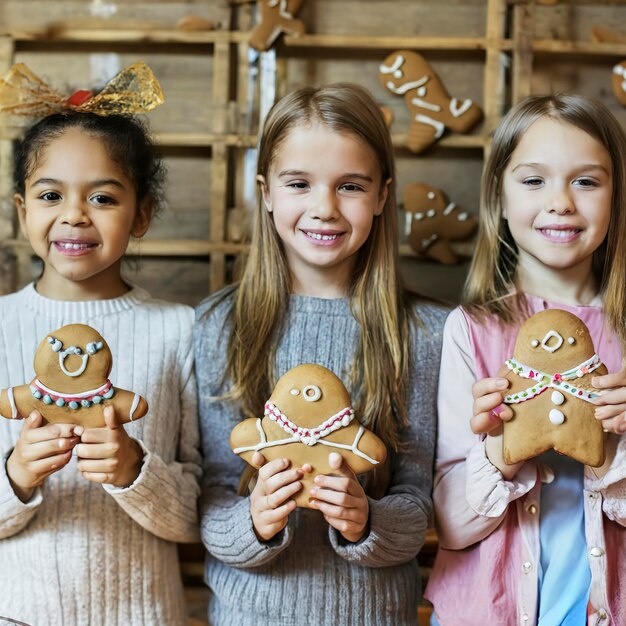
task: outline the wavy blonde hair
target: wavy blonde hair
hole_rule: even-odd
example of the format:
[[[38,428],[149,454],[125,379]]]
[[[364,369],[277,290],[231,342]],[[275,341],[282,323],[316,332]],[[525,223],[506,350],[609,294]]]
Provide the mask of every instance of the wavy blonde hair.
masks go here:
[[[380,110],[367,90],[355,85],[343,83],[317,88],[307,87],[289,94],[275,104],[266,118],[260,141],[257,173],[266,180],[276,154],[291,131],[302,124],[317,122],[336,132],[356,135],[372,149],[380,166],[381,188],[391,178],[385,205],[380,216],[375,216],[369,237],[358,252],[349,291],[350,308],[362,329],[351,371],[351,386],[359,392],[355,398],[361,421],[380,436],[392,448],[397,449],[400,443],[400,429],[407,421],[406,397],[409,368],[410,309],[398,273],[397,223],[394,175],[395,169],[392,142]],[[272,215],[265,209],[261,197],[256,213],[250,249],[231,311],[232,331],[228,346],[227,375],[233,385],[228,396],[238,401],[247,416],[259,415],[275,383],[276,342],[286,319],[285,304],[291,291],[290,275],[282,243],[276,231]]]
[[[518,250],[502,213],[502,198],[503,176],[512,154],[524,134],[534,122],[544,116],[579,128],[602,144],[611,157],[613,182],[611,216],[607,236],[601,246],[593,254],[593,271],[602,297],[605,316],[624,344],[626,339],[626,136],[618,121],[602,103],[580,95],[566,94],[528,97],[508,112],[496,130],[491,146],[491,151],[483,172],[481,187],[480,225],[475,250],[464,291],[464,305],[470,314],[480,318],[488,314],[495,314],[505,323],[511,323],[525,313],[523,294],[519,292],[513,297],[508,297],[514,289],[518,257]]]

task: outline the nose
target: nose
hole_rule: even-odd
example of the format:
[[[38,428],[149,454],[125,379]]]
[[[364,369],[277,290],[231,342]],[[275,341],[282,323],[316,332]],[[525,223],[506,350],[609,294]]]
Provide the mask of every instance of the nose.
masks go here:
[[[567,189],[561,188],[553,191],[548,199],[546,210],[551,213],[555,213],[561,215],[571,213],[574,211],[574,201],[571,195]]]
[[[82,202],[79,198],[68,198],[63,208],[61,219],[62,223],[72,226],[83,226],[89,224],[90,220]]]
[[[309,211],[311,217],[325,221],[335,219],[338,213],[337,199],[333,188],[324,188],[324,189],[320,189],[313,199],[312,205]]]

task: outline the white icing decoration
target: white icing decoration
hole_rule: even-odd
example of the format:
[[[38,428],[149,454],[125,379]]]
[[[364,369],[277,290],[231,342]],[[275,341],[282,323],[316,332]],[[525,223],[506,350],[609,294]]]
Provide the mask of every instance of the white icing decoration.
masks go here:
[[[108,380],[98,388],[83,392],[73,393],[65,393],[53,390],[42,383],[39,379],[34,379],[34,385],[35,385],[47,393],[59,398],[86,398],[92,396],[99,395],[104,390],[110,387],[110,381]]]
[[[14,396],[13,388],[11,387],[7,389],[7,393],[12,413],[12,419],[16,419],[18,417],[18,413],[15,401]]]
[[[429,199],[433,200],[436,196],[434,192],[432,191],[431,191],[427,193],[428,200]]]
[[[290,390],[290,394],[294,396],[295,396],[299,395],[300,391],[298,389],[294,388]]]
[[[544,337],[541,343],[543,349],[550,353],[553,353],[561,347],[563,343],[563,338],[558,332],[553,330],[549,330]],[[557,339],[556,344],[550,346],[548,344],[549,340],[553,338]]]
[[[398,69],[393,74],[394,78],[401,79],[403,76],[404,75],[402,71]]]
[[[410,81],[404,84],[397,87],[390,81],[385,84],[389,90],[393,93],[400,95],[404,95],[413,88],[418,89],[423,85],[429,80],[429,76],[425,76],[415,81]]]
[[[132,423],[134,415],[134,414],[138,406],[140,401],[140,397],[138,394],[134,394],[133,401],[130,410],[129,415],[129,419]]]
[[[322,396],[322,391],[318,386],[314,385],[306,385],[303,390],[303,397],[306,401],[313,402],[317,402]]]
[[[532,347],[538,347],[539,343],[540,342],[536,339],[533,339],[531,342]]]
[[[414,218],[415,220],[420,221],[423,219],[424,219],[424,214],[420,212],[416,212],[418,213],[415,213]]]
[[[79,348],[72,346],[65,350],[59,352],[59,366],[62,371],[66,376],[71,377],[78,377],[85,371],[90,354],[86,353],[82,355],[82,363],[77,370],[71,372],[65,368],[64,363],[65,359],[71,354],[80,355]]]
[[[433,217],[437,214],[436,213],[434,209],[431,209],[426,212],[427,217]]]
[[[472,99],[467,99],[459,104],[459,100],[456,98],[452,98],[450,101],[449,110],[453,117],[458,117],[465,113],[472,105]]]
[[[419,97],[423,97],[426,95],[427,91],[425,87],[423,85],[416,90],[416,92]]]
[[[404,62],[404,58],[402,55],[398,55],[390,67],[383,64],[379,65],[379,71],[384,74],[394,74],[402,66]]]
[[[565,416],[560,410],[556,409],[552,409],[549,413],[549,418],[551,423],[555,425],[562,425],[565,420]]]
[[[618,74],[616,75],[622,76],[626,75],[626,68],[619,64],[613,67],[613,73]]]
[[[443,212],[443,215],[448,215],[453,211],[456,206],[455,203],[451,202],[446,206],[446,207]]]
[[[570,345],[573,345],[575,342],[575,338],[573,337],[569,337],[568,340],[567,340]]]
[[[565,400],[564,396],[561,392],[554,390],[551,395],[551,399],[552,403],[559,406],[563,404]]]
[[[429,125],[435,128],[435,139],[438,139],[442,136],[445,129],[445,125],[441,122],[428,117],[421,114],[417,114],[414,119],[418,122]]]
[[[430,110],[434,112],[438,112],[441,111],[441,106],[434,104],[428,102],[422,99],[418,98],[412,98],[411,103],[416,106]],[[419,94],[419,89],[418,92]]]
[[[458,218],[457,216],[458,221],[466,221],[468,218],[468,213],[464,211],[459,213]]]

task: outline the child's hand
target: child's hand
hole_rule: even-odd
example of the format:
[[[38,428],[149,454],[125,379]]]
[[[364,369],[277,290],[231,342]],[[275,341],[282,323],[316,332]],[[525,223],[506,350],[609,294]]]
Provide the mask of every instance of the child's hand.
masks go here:
[[[254,528],[257,535],[262,541],[269,541],[287,525],[289,515],[296,507],[295,500],[290,499],[303,487],[299,480],[304,474],[302,469],[289,468],[290,462],[286,459],[276,459],[268,463],[263,455],[256,451],[252,459],[252,464],[260,468],[256,484],[250,496],[250,511]]]
[[[595,417],[602,421],[602,426],[605,431],[620,434],[626,432],[626,367],[624,367],[618,372],[601,376],[593,376],[592,383],[594,387],[604,390],[598,398],[594,399],[593,403],[598,407],[595,411]]]
[[[78,462],[78,469],[86,480],[97,483],[104,483],[111,484],[117,487],[126,487],[132,484],[139,475],[143,458],[143,452],[139,445],[127,434],[122,425],[117,423],[114,408],[109,406],[103,410],[106,426],[98,428],[90,428],[76,427],[75,432],[81,435],[81,441],[76,447]]]
[[[41,414],[37,411],[33,411],[23,424],[20,435],[11,454],[7,460],[7,474],[15,492],[22,502],[27,502],[37,486],[41,485],[48,476],[64,467],[71,458],[72,450],[79,440],[74,431],[75,426],[71,424],[45,424]]]
[[[509,386],[509,381],[505,378],[497,377],[479,379],[472,387],[473,400],[473,416],[470,421],[470,427],[475,434],[486,433],[498,434],[503,421],[511,420],[513,414],[510,408],[503,404],[504,392]]]
[[[313,499],[311,503],[312,507],[321,511],[326,521],[342,535],[348,542],[358,542],[366,533],[369,520],[369,502],[361,485],[354,474],[340,454],[336,453],[329,453],[329,465],[339,474],[338,476],[322,475],[316,476],[314,480],[316,486],[310,490],[310,494]]]

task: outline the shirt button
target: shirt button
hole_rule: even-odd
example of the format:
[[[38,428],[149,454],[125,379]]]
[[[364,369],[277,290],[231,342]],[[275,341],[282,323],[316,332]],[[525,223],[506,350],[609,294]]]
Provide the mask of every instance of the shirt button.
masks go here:
[[[529,618],[528,614],[524,613],[522,616],[523,621],[525,621],[525,622],[529,620]]]
[[[532,504],[527,507],[527,512],[532,515],[534,515],[536,514],[538,509],[536,505],[534,504]]]
[[[599,497],[599,493],[597,492],[589,492],[589,498],[592,499],[596,499]]]
[[[599,618],[599,619],[603,620],[607,618],[607,613],[604,609],[600,608],[597,613]]]
[[[604,551],[600,548],[597,547],[593,547],[589,552],[590,555],[594,557],[599,557],[604,555]]]
[[[532,563],[530,562],[525,562],[524,564],[523,562],[522,568],[524,573],[527,574],[531,571],[532,567]]]

